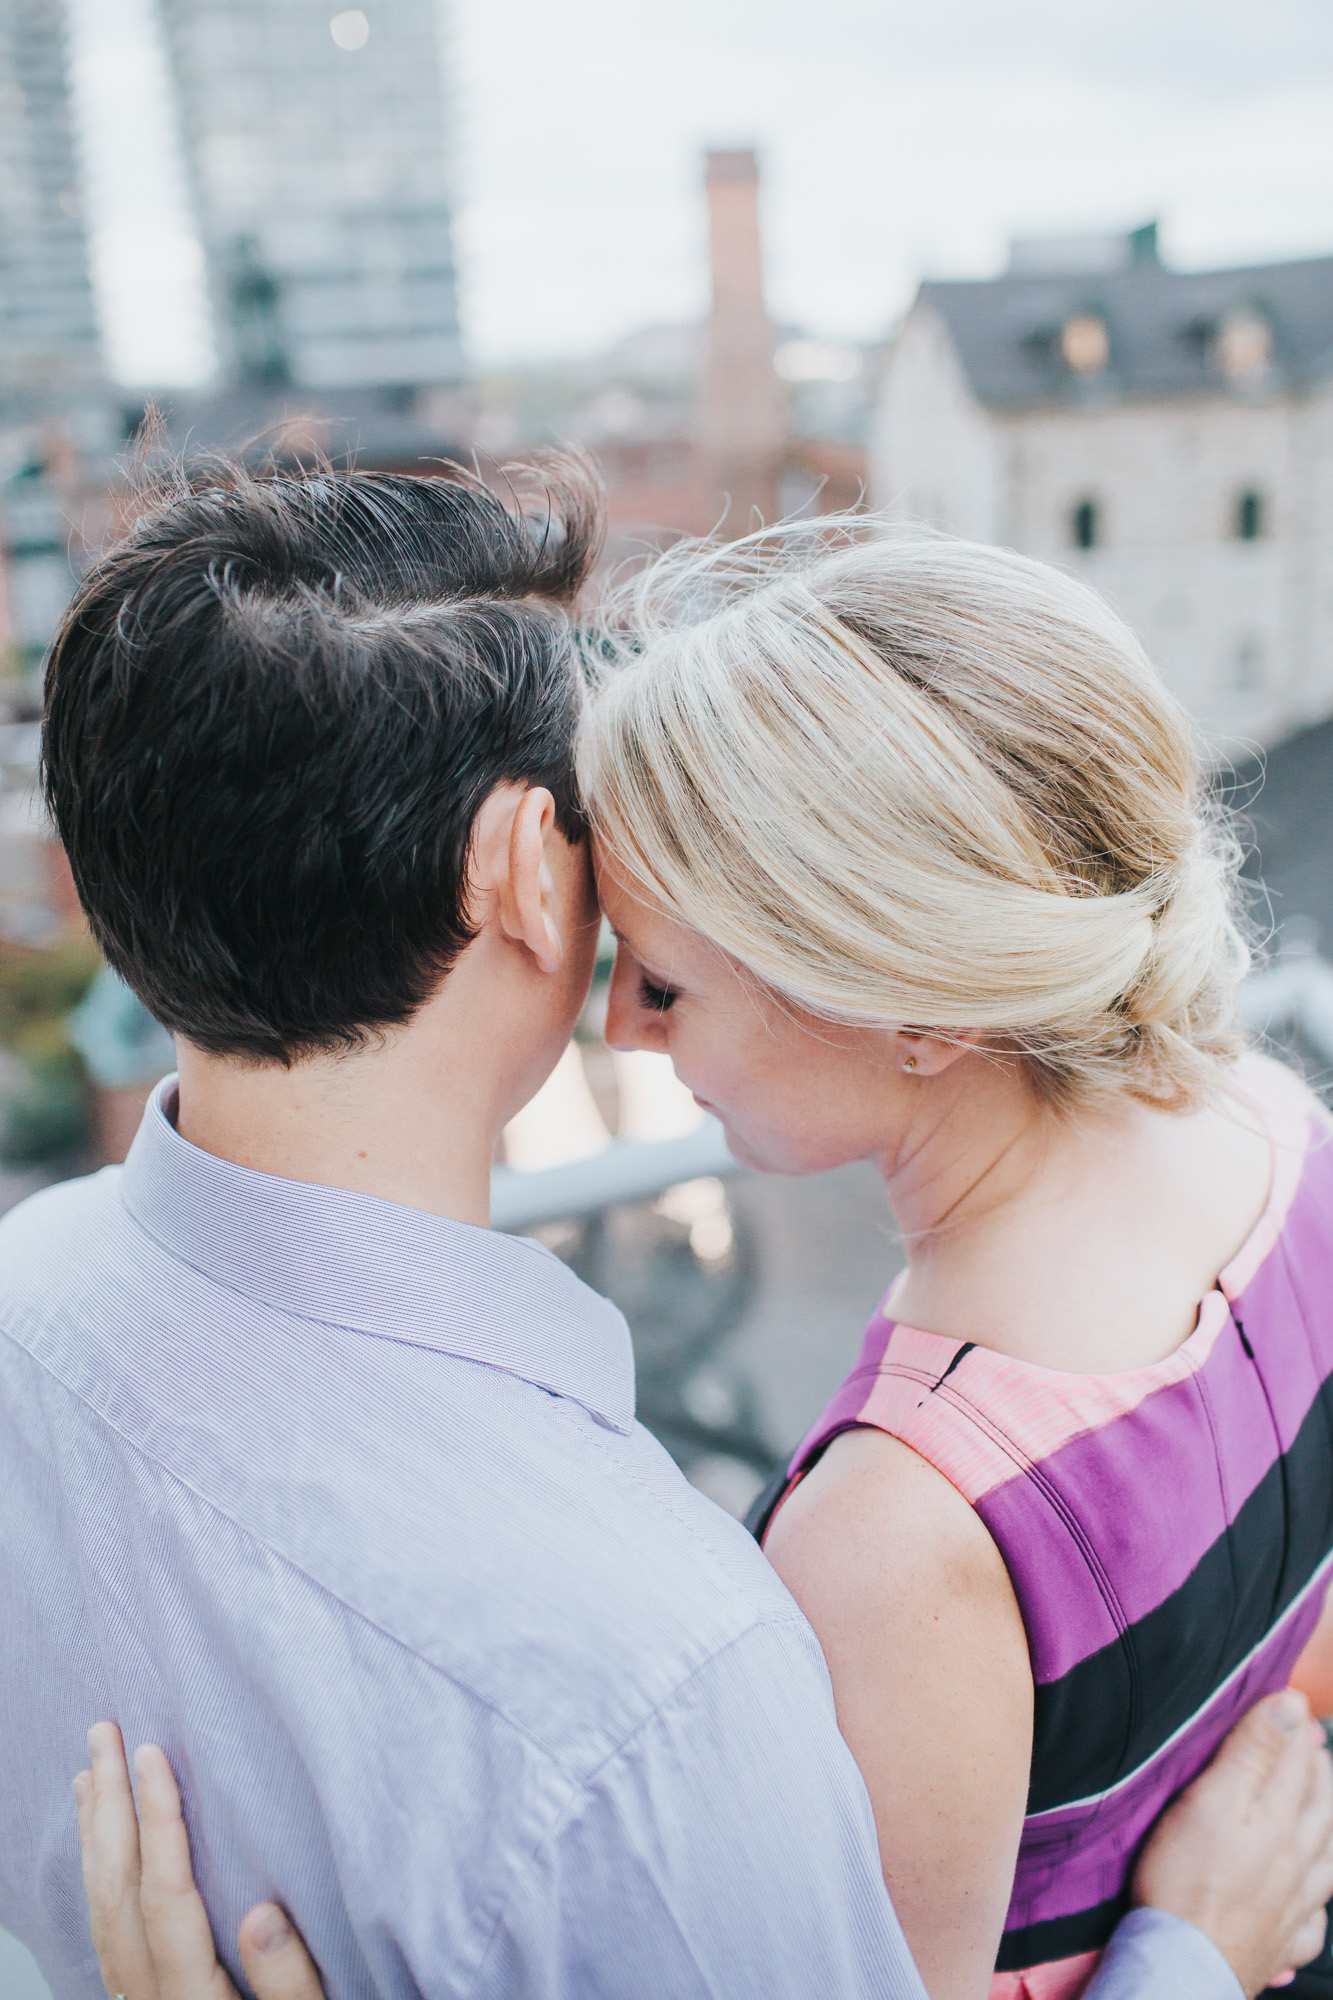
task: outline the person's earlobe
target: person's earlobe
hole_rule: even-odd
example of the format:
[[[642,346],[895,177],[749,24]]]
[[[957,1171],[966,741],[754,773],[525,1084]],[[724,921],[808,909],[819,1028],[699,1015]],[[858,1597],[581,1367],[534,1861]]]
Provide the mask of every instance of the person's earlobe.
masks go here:
[[[927,1077],[940,1074],[981,1043],[983,1036],[981,1030],[957,1030],[943,1036],[908,1030],[896,1030],[891,1037],[891,1045],[896,1063],[908,1076]]]

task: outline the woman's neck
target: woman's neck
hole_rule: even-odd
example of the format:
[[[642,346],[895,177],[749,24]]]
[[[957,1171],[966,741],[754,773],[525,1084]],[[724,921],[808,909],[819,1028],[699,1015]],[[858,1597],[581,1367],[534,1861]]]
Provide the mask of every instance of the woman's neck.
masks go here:
[[[940,1074],[920,1080],[918,1112],[877,1161],[910,1261],[916,1263],[1021,1199],[1048,1160],[1058,1131],[1016,1061],[973,1050]]]
[[[1272,1160],[1271,1142],[1241,1104],[1228,1101],[1176,1116],[1120,1095],[1063,1119],[1045,1111],[1018,1071],[977,1057],[958,1062],[940,1079],[928,1079],[915,1129],[880,1163],[908,1254],[908,1269],[893,1292],[892,1313],[907,1324],[1062,1371],[1099,1373],[1147,1365],[1173,1352],[1196,1325],[1200,1302],[1249,1236],[1266,1203]],[[936,1092],[958,1070],[964,1073],[955,1089]]]

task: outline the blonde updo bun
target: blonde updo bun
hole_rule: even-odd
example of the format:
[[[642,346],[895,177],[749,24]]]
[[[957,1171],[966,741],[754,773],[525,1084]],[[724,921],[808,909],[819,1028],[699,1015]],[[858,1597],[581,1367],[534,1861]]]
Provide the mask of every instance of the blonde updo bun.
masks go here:
[[[588,648],[592,689],[581,751],[581,778],[594,831],[646,893],[806,1010],[845,1022],[984,1032],[990,1045],[1019,1053],[1048,1101],[1065,1109],[1112,1088],[1178,1110],[1205,1098],[1242,1045],[1233,993],[1249,962],[1234,914],[1237,845],[1207,793],[1187,717],[1161,684],[1134,635],[1099,596],[1062,572],[1012,553],[850,516],[770,530],[733,545],[686,544],[669,551],[615,595]]]

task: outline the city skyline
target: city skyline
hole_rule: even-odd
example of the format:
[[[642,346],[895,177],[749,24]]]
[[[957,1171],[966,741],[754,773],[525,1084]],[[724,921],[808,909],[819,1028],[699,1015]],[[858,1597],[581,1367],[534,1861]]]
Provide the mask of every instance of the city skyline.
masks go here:
[[[829,0],[815,31],[793,1],[680,0],[667,17],[596,0],[574,0],[557,16],[523,0],[501,11],[480,0],[455,0],[449,39],[460,104],[458,240],[465,342],[481,366],[596,351],[633,327],[700,316],[707,287],[700,182],[704,146],[757,143],[763,158],[770,301],[775,318],[842,339],[882,336],[923,275],[988,276],[1001,266],[1008,236],[1129,225],[1160,214],[1165,258],[1191,269],[1316,254],[1333,247],[1333,25],[1315,0],[1276,0],[1260,23],[1237,3],[1208,9],[1193,0],[1063,9],[1053,0],[1023,0],[998,23],[982,0],[943,0],[922,20],[901,0]],[[114,370],[128,380],[198,380],[210,360],[200,324],[198,248],[153,80],[148,0],[74,0],[78,87],[92,177],[88,205],[99,297]],[[365,0],[372,43],[378,9]]]

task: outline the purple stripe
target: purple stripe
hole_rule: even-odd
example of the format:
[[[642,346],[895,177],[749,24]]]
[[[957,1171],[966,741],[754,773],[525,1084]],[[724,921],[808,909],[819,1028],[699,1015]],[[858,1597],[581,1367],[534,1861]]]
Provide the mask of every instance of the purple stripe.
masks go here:
[[[1326,1569],[1317,1576],[1236,1674],[1168,1745],[1109,1795],[1085,1805],[1062,1808],[1025,1823],[1006,1928],[1011,1930],[1094,1907],[1123,1888],[1129,1857],[1168,1801],[1197,1775],[1234,1724],[1258,1699],[1281,1688],[1319,1618],[1327,1576]]]
[[[1026,1620],[1035,1680],[1050,1683],[1166,1600],[1228,1527],[1280,1455],[1289,1449],[1333,1365],[1333,1312],[1307,1319],[1302,1301],[1328,1263],[1326,1226],[1307,1211],[1286,1255],[1285,1242],[1269,1257],[1237,1306],[1257,1358],[1251,1363],[1234,1328],[1223,1328],[1201,1373],[1148,1397],[1130,1413],[1063,1446],[1026,1477],[1013,1480],[983,1498],[976,1508],[1004,1556]],[[1054,1531],[1059,1517],[1069,1524],[1066,1534]]]
[[[1053,1682],[1165,1600],[1182,1584],[1278,1455],[1260,1384],[1231,1326],[1218,1335],[1204,1377],[1179,1382],[1142,1401],[1130,1416],[1072,1440],[1031,1473],[997,1488],[977,1502],[977,1511],[1002,1552],[1024,1614],[1035,1681]],[[1215,1425],[1230,1441],[1227,1491],[1220,1471]]]

